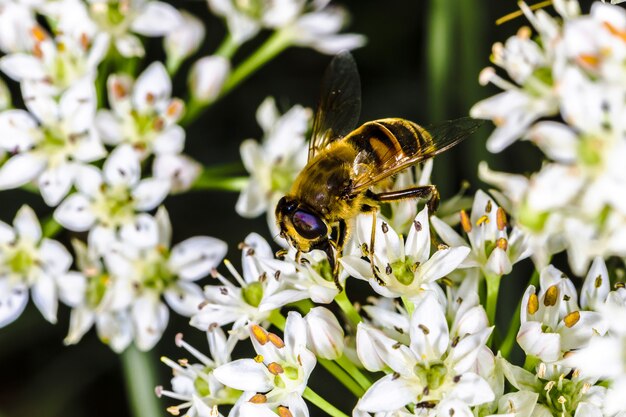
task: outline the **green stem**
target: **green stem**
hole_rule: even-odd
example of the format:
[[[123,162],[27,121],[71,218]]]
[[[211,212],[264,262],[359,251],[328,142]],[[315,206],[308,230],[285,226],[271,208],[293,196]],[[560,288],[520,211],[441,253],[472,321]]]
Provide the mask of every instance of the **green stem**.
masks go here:
[[[360,397],[364,394],[365,390],[359,383],[352,378],[355,376],[348,373],[337,363],[327,359],[318,358],[318,362],[332,375],[357,397]]]
[[[272,311],[268,319],[272,325],[273,325],[277,328],[282,331],[284,331],[286,322],[286,318],[282,315],[278,309]]]
[[[154,392],[156,382],[154,365],[156,362],[148,352],[141,352],[132,344],[120,355],[126,384],[126,389],[130,399],[130,406],[133,417],[141,417],[145,416],[156,417],[163,415],[159,402]]]
[[[311,309],[315,307],[315,304],[309,299],[304,299],[290,304],[294,307],[303,315],[306,315]]]
[[[415,306],[413,302],[407,298],[403,296],[404,297],[401,297],[403,304],[406,310],[409,317],[411,317],[413,313]]]
[[[353,378],[359,385],[363,390],[367,390],[372,384],[368,377],[362,373],[360,369],[344,354],[339,358],[335,362]]]
[[[335,296],[335,301],[344,313],[353,326],[356,327],[356,325],[362,321],[362,319],[358,312],[352,303],[348,298],[345,289]]]
[[[238,48],[239,44],[235,42],[230,34],[227,34],[218,48],[213,55],[218,55],[230,59],[234,55]]]
[[[43,221],[42,228],[43,236],[49,238],[56,236],[59,232],[63,230],[63,227],[52,218],[52,216],[50,216]]]
[[[501,278],[501,276],[495,275],[486,275],[487,296],[486,305],[486,309],[488,320],[491,325],[495,325],[495,316],[498,298],[499,289]]]
[[[509,359],[511,352],[512,352],[520,324],[520,312],[522,300],[520,299],[517,306],[516,310],[515,310],[505,337],[499,349],[502,356],[505,358]],[[535,270],[528,284],[536,286],[539,284],[539,272]]]
[[[260,68],[287,48],[292,44],[291,28],[288,27],[275,32],[251,55],[234,69],[230,74],[222,87],[220,94],[216,99],[207,101],[200,101],[190,100],[184,117],[180,124],[185,126],[193,122],[202,112],[216,101],[223,97]],[[235,53],[236,47],[224,43],[216,52],[222,54]]]
[[[193,190],[215,190],[234,191],[238,192],[242,190],[247,184],[249,180],[248,177],[220,178],[204,178],[200,177],[195,182],[192,187]]]
[[[308,387],[307,386],[303,394],[304,398],[332,417],[349,417],[344,413],[338,409]]]

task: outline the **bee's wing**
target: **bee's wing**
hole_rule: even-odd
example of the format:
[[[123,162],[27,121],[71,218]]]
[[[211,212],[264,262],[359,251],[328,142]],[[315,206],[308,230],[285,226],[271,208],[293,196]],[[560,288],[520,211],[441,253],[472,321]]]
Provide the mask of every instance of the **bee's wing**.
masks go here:
[[[397,147],[388,147],[374,161],[372,155],[362,151],[362,161],[358,160],[361,155],[357,156],[354,166],[354,175],[350,194],[355,194],[363,191],[386,178],[397,173],[410,166],[433,157],[454,146],[477,130],[483,122],[467,117],[447,121],[424,128],[418,126],[421,138],[414,137],[418,144],[414,152],[410,153],[402,151]],[[370,138],[363,138],[364,141]]]
[[[354,59],[349,52],[343,51],[334,57],[326,71],[322,82],[320,98],[314,119],[311,139],[309,147],[308,160],[312,159],[316,153],[323,149],[330,143],[344,136],[354,129],[359,118],[361,105],[361,90],[360,79]]]

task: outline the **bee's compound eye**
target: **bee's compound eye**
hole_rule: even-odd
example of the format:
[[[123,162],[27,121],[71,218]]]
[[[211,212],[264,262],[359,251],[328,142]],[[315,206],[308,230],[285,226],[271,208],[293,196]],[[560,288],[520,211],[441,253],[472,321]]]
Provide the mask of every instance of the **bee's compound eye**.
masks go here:
[[[315,239],[319,237],[327,235],[327,228],[324,222],[316,215],[304,210],[298,209],[292,216],[292,222],[297,232],[303,237],[307,239]]]

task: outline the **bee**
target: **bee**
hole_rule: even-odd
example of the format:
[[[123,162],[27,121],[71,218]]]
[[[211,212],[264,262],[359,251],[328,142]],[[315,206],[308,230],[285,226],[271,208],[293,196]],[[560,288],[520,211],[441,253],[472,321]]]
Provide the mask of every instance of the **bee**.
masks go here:
[[[381,203],[413,198],[426,198],[431,213],[437,209],[439,194],[434,184],[387,192],[374,192],[373,187],[381,188],[389,185],[394,174],[447,150],[477,130],[481,122],[470,118],[464,118],[448,121],[426,128],[402,118],[385,118],[367,122],[356,128],[361,106],[361,86],[356,64],[350,53],[342,52],[333,58],[323,78],[321,96],[314,118],[307,163],[294,182],[289,193],[279,200],[275,212],[280,234],[297,250],[296,259],[300,259],[301,254],[318,248],[326,253],[338,290],[342,290],[338,277],[338,260],[348,237],[353,219],[361,213],[372,213],[374,219]],[[375,277],[380,280],[374,266],[374,253],[375,229],[373,226],[368,254]]]

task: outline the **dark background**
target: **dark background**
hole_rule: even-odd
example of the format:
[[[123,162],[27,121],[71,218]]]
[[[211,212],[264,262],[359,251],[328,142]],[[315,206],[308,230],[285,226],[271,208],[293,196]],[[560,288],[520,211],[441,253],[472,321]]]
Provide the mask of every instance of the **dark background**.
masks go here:
[[[478,72],[489,63],[491,43],[503,41],[528,21],[521,17],[498,27],[495,19],[518,9],[515,1],[441,0],[421,1],[399,0],[347,0],[340,3],[349,9],[353,19],[347,31],[367,35],[368,44],[354,53],[362,77],[363,101],[361,121],[390,116],[404,117],[423,124],[467,115],[473,103],[496,92],[495,88],[478,86]],[[93,330],[76,346],[64,347],[62,341],[66,333],[69,317],[68,308],[60,307],[59,325],[48,324],[31,303],[20,318],[0,331],[0,417],[35,417],[130,416],[119,357],[97,339]],[[266,96],[273,95],[283,112],[294,104],[315,106],[321,77],[330,58],[309,49],[291,48],[280,55],[207,111],[188,130],[186,152],[207,165],[240,161],[239,144],[243,139],[262,137],[255,119],[256,108]],[[237,264],[240,255],[235,246],[251,231],[260,232],[269,238],[264,216],[251,220],[241,218],[234,212],[237,193],[203,191],[170,197],[165,201],[174,226],[174,243],[195,235],[204,234],[221,238],[229,243],[229,257]],[[454,195],[463,179],[469,180],[474,190],[482,186],[475,177],[479,160],[488,160],[492,168],[521,172],[537,169],[540,154],[527,143],[515,145],[500,155],[488,155],[483,143],[492,127],[488,122],[480,132],[436,160],[433,177],[444,199]],[[174,335],[181,331],[194,346],[208,353],[204,334],[188,326],[187,319],[172,314],[166,334],[151,353],[158,373],[157,382],[169,389],[170,369],[157,360],[162,354],[174,359],[190,356],[174,346]],[[206,20],[207,38],[199,56],[213,52],[225,34],[222,22],[209,14],[203,1],[181,0],[175,6],[188,10]],[[37,195],[21,191],[0,192],[0,219],[10,223],[21,204],[29,204],[43,217],[51,212]],[[527,261],[513,276],[505,278],[500,321],[506,326],[531,270]],[[338,390],[329,397],[349,415],[354,402],[351,397]],[[319,366],[314,373],[312,385],[319,393],[329,395],[324,373]],[[268,34],[263,35],[241,48],[233,59],[236,63],[253,51]],[[160,40],[149,39],[148,43],[148,61],[163,58]],[[175,95],[184,96],[186,64],[175,78]],[[174,402],[162,399],[163,414]],[[58,238],[66,243],[70,235],[63,231]],[[311,416],[323,415],[319,410],[310,406]]]

